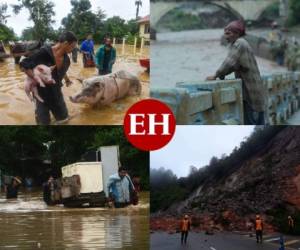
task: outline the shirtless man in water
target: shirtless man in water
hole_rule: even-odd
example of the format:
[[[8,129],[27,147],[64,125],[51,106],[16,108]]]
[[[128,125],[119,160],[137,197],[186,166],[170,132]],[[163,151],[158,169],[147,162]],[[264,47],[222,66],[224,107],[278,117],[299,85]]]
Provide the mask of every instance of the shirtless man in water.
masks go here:
[[[40,64],[48,66],[56,66],[52,73],[52,78],[55,80],[56,84],[46,85],[46,87],[42,87],[38,86],[38,93],[45,102],[41,102],[35,98],[36,107],[35,114],[37,124],[46,125],[50,124],[50,111],[58,123],[61,123],[67,121],[69,116],[62,92],[62,81],[64,78],[67,86],[72,84],[66,74],[70,65],[70,60],[67,54],[72,52],[77,43],[77,39],[72,32],[65,32],[60,37],[58,42],[52,47],[48,45],[44,46],[36,53],[29,57],[24,59],[20,64],[24,71],[29,77],[33,78],[33,68]]]

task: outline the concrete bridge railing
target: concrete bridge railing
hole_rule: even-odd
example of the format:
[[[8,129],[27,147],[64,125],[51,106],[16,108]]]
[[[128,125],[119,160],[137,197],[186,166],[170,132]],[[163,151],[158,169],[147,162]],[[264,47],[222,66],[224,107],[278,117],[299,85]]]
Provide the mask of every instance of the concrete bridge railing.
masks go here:
[[[243,111],[242,84],[241,80],[222,80],[218,81],[189,83],[179,83],[173,88],[151,88],[151,97],[161,100],[171,108],[177,120],[177,124],[198,125],[204,125],[221,124],[226,125],[243,124]],[[280,124],[284,124],[289,117],[299,109],[300,93],[300,73],[295,73],[289,72],[286,73],[263,76],[263,82],[268,91],[268,98],[266,110],[266,120],[271,125]]]

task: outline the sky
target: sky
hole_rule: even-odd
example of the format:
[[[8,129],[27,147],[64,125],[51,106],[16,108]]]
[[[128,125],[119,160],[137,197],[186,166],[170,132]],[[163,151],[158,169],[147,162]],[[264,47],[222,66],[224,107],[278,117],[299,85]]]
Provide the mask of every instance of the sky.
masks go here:
[[[118,16],[126,20],[135,18],[136,7],[135,4],[135,0],[90,0],[92,7],[92,11],[96,12],[99,7],[106,12],[107,17]],[[17,35],[21,35],[23,29],[27,27],[33,26],[33,22],[29,21],[28,22],[29,12],[23,9],[18,15],[13,14],[11,6],[9,6],[8,14],[12,16],[7,19],[7,26],[12,27]],[[53,26],[57,29],[61,24],[62,18],[66,16],[70,12],[71,8],[70,0],[52,0],[56,6],[54,8],[56,15],[53,19],[57,22]],[[150,0],[142,0],[142,6],[140,9],[140,16],[145,16],[149,14],[150,10]],[[18,3],[18,0],[1,0],[0,3],[6,3],[9,5]]]
[[[254,128],[254,126],[226,126],[176,126],[176,132],[170,143],[161,149],[150,153],[150,168],[158,168],[163,167],[167,169],[170,169],[179,177],[187,176],[189,172],[190,166],[202,167],[208,164],[213,155],[219,158],[222,154],[230,154],[235,147],[240,145],[240,142],[250,135]]]

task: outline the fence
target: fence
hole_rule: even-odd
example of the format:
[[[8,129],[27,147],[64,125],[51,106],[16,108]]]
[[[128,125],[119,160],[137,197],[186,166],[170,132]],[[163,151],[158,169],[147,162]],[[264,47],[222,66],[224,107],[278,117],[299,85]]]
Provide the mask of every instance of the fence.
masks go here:
[[[243,124],[243,111],[242,84],[241,80],[228,80],[222,81],[184,83],[178,83],[175,88],[151,88],[151,97],[156,98],[166,103],[172,110],[176,118],[178,124],[193,124],[198,125],[221,124],[228,125]],[[290,72],[278,74],[268,75],[262,77],[264,85],[268,92],[267,106],[265,111],[267,123],[271,125],[279,124],[283,124],[299,109],[300,93],[300,72]]]
[[[135,37],[133,43],[134,44],[129,44],[125,37],[121,41],[116,39],[117,38],[113,38],[113,45],[117,50],[119,56],[125,56],[144,57],[149,57],[149,40],[145,39],[146,38],[141,38],[139,43],[137,37]]]

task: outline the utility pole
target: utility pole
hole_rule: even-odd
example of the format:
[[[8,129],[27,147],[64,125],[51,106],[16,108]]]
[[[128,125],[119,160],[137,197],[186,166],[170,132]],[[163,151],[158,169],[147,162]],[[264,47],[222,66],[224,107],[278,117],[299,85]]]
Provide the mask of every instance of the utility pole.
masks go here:
[[[136,11],[136,19],[138,19],[139,15],[139,10],[141,5],[142,7],[142,0],[135,0],[135,4],[137,8]]]

